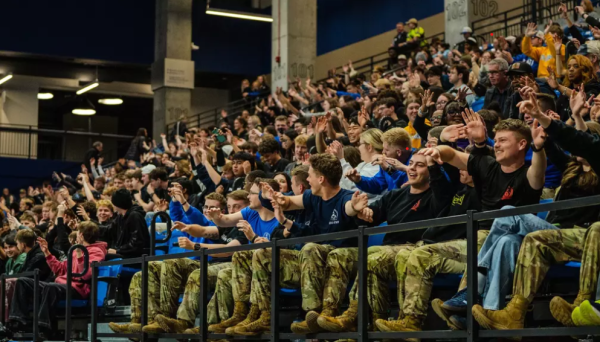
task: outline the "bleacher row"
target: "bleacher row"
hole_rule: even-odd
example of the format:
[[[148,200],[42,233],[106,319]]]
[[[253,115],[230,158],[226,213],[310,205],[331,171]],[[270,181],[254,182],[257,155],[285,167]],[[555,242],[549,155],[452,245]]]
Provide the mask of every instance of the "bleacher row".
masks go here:
[[[171,232],[170,218],[166,212],[155,213],[150,227],[153,245],[148,256],[124,260],[116,259],[92,264],[92,294],[90,300],[67,300],[59,303],[59,308],[64,309],[65,341],[71,341],[73,320],[82,319],[90,323],[90,333],[85,340],[93,341],[118,338],[138,338],[143,341],[149,338],[170,338],[200,340],[224,338],[231,339],[240,338],[207,333],[205,323],[200,335],[164,334],[157,335],[98,333],[98,326],[103,322],[114,320],[116,311],[124,313],[121,318],[128,321],[126,306],[118,302],[118,292],[127,292],[120,280],[132,277],[134,273],[141,271],[143,281],[147,278],[147,263],[151,261],[201,256],[202,265],[206,265],[209,254],[268,248],[272,248],[272,311],[280,314],[272,316],[272,332],[288,331],[289,321],[299,309],[290,305],[295,299],[299,301],[301,294],[299,289],[279,288],[278,275],[278,252],[282,247],[294,244],[359,237],[359,276],[362,280],[366,274],[366,252],[369,246],[381,245],[385,233],[425,228],[445,223],[467,223],[468,251],[476,250],[476,239],[472,238],[479,220],[510,216],[536,212],[540,218],[545,218],[548,211],[600,204],[600,196],[556,202],[544,200],[538,205],[480,213],[470,212],[466,215],[443,218],[371,228],[360,227],[358,231],[352,231],[273,241],[263,244],[255,244],[175,254],[169,253],[177,248],[178,231]],[[358,332],[317,334],[308,337],[322,339],[354,339],[407,338],[414,337],[438,339],[466,338],[468,342],[477,340],[477,335],[489,337],[516,336],[571,336],[593,334],[600,336],[600,328],[560,328],[526,329],[520,331],[495,331],[478,331],[470,317],[467,331],[430,330],[430,328],[445,329],[434,315],[429,315],[424,332],[404,333],[366,333],[368,306],[365,301],[360,301]],[[572,286],[579,273],[580,262],[570,262],[563,265],[555,265],[549,273],[542,293],[538,295],[541,303],[552,295],[554,285],[563,282],[569,290],[560,294],[575,296],[578,288]],[[440,274],[434,280],[434,294],[445,293],[449,296],[457,290],[462,274]],[[206,273],[202,272],[202,292],[199,301],[201,305],[200,322],[206,317],[206,305],[211,295],[204,284],[208,284]],[[284,332],[257,337],[271,340],[304,338],[306,337]],[[7,279],[25,276],[38,278],[37,272],[0,277],[3,299]],[[35,332],[16,337],[15,340],[36,340],[38,330],[37,317],[33,317]],[[167,223],[167,230],[162,233],[156,233],[157,218]],[[476,259],[472,253],[468,255],[468,272],[473,273]],[[142,323],[147,322],[147,302],[142,301]],[[359,282],[359,298],[366,298],[365,282]],[[476,288],[477,277],[468,277],[468,288]],[[80,245],[74,245],[68,253],[80,247],[87,259],[87,250]],[[5,308],[3,304],[1,310],[2,324],[5,319]],[[145,282],[141,293],[147,294],[147,283]],[[68,281],[79,275],[68,273]],[[34,296],[34,310],[40,296]],[[534,306],[534,316],[542,317]],[[469,307],[473,305],[473,298],[469,298]],[[391,289],[396,287],[395,282],[390,284]],[[118,306],[126,310],[115,310]],[[81,274],[87,273],[87,266]]]

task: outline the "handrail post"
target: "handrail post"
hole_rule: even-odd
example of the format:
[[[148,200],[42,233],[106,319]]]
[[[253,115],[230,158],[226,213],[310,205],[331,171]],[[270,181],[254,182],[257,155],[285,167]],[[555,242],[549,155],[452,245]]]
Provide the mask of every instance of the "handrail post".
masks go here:
[[[277,238],[271,238],[273,246],[271,250],[271,309],[271,335],[270,342],[279,342],[279,315],[277,314],[277,310],[279,307],[279,290],[280,268],[280,247],[277,246]]]
[[[31,159],[32,141],[32,126],[29,126],[28,143],[28,159]]]
[[[98,273],[99,271],[96,260],[91,265],[92,269],[91,290],[91,300],[90,298],[91,305],[91,318],[90,341],[92,342],[96,342],[97,338],[97,319],[98,315],[97,294]]]
[[[200,313],[199,311],[200,329],[200,342],[206,342],[208,333],[207,314],[207,300],[209,283],[208,278],[208,254],[205,254],[206,250],[207,249],[203,248],[199,251],[201,252],[200,259],[201,264],[200,269],[200,288],[199,305]]]
[[[89,268],[89,254],[87,250],[82,244],[77,244],[70,247],[68,251],[67,260],[67,283],[65,313],[65,342],[69,342],[71,333],[72,325],[71,315],[72,297],[73,290],[72,287],[72,280],[73,276],[82,277],[88,272]],[[82,250],[84,257],[84,266],[83,270],[79,273],[73,274],[72,270],[73,262],[73,252],[78,249]]]
[[[34,269],[34,289],[33,300],[33,340],[37,342],[39,335],[39,301],[40,297],[39,290],[39,269]]]
[[[158,241],[160,243],[164,242],[168,242],[171,236],[171,225],[172,227],[170,215],[167,212],[161,211],[155,212],[152,218],[150,230],[150,256],[155,256],[155,245]],[[159,217],[166,221],[167,227],[167,235],[164,239],[156,241],[155,237],[156,233],[156,219]]]
[[[141,282],[142,288],[141,299],[142,297],[141,304],[141,326],[143,327],[148,324],[148,267],[148,263],[146,260],[147,255],[143,254],[141,258],[142,268],[142,277]],[[145,333],[142,333],[140,341],[145,342],[147,338]]]
[[[368,342],[368,330],[367,326],[368,322],[368,314],[369,306],[367,302],[367,286],[366,282],[367,276],[367,267],[368,245],[368,236],[364,234],[365,226],[358,227],[358,277],[359,281],[358,288],[358,328],[357,326],[358,337],[357,342]]]
[[[467,213],[467,288],[467,342],[471,342],[476,341],[478,337],[477,330],[472,313],[472,308],[476,301],[478,288],[477,265],[477,252],[478,254],[477,245],[477,234],[478,222],[474,220],[473,216],[475,211],[469,210]]]

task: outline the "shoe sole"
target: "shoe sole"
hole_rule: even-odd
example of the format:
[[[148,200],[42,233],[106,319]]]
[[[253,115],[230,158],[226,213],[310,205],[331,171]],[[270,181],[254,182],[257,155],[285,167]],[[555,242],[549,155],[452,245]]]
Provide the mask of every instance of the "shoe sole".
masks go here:
[[[394,330],[393,330],[383,324],[381,324],[376,321],[375,324],[381,332],[399,332]],[[417,338],[405,338],[407,339],[403,339],[403,341],[410,342],[417,342],[421,340]],[[412,331],[403,331],[406,332],[416,332],[416,330],[414,331],[410,330]]]
[[[467,309],[467,307],[461,307],[447,306],[444,302],[441,306],[444,310],[455,313],[466,313]]]
[[[313,311],[309,311],[306,316],[306,323],[309,329],[309,333],[317,333],[322,331],[323,330],[320,326],[317,321],[320,316],[319,312]]]
[[[565,306],[563,298],[558,297],[554,297],[550,302],[550,311],[552,315],[556,320],[562,324],[567,327],[574,327],[575,325],[571,317],[572,312],[568,312],[564,310]]]
[[[137,324],[134,326],[130,326],[129,331],[130,329],[130,333],[139,334],[143,333],[142,332],[142,328],[141,324],[137,325]]]
[[[221,334],[226,332],[224,331],[228,328],[222,328],[216,324],[214,325],[209,325],[209,327],[207,329],[208,332],[211,333],[217,333]]]
[[[459,330],[463,331],[466,330],[466,326],[464,326],[462,322],[458,320],[453,317],[450,317],[449,321],[450,319],[451,324],[448,325],[454,330]]]
[[[345,330],[343,326],[333,323],[328,320],[323,316],[322,318],[320,315],[317,319],[317,323],[320,328],[326,331],[331,332],[344,332]]]
[[[446,311],[444,310],[443,305],[443,301],[439,299],[435,299],[431,302],[431,306],[433,310],[441,319],[445,321],[448,326],[453,330],[464,330],[457,327],[450,319],[451,315],[448,315]]]
[[[270,333],[270,330],[266,330],[258,332],[256,332],[240,331],[236,330],[235,333],[238,336],[255,336],[260,335],[266,333]]]

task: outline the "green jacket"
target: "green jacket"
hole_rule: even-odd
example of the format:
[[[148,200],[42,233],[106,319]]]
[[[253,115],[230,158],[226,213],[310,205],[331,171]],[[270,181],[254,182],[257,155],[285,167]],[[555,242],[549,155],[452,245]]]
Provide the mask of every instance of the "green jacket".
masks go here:
[[[7,276],[8,275],[17,274],[22,271],[21,270],[25,261],[27,254],[28,253],[22,253],[15,259],[10,258],[7,262],[5,267]]]

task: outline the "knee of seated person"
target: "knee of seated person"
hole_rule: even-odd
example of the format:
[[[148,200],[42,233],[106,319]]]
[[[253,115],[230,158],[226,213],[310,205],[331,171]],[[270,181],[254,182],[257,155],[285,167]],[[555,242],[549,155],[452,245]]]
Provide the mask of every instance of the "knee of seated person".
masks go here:
[[[596,233],[600,233],[600,221],[598,222],[596,222],[589,226],[587,234]]]
[[[264,248],[266,249],[261,249],[257,250],[253,253],[252,260],[255,261],[260,261],[264,260],[268,258],[269,260],[271,257],[271,249],[268,249]]]
[[[327,265],[335,265],[339,264],[342,259],[343,259],[345,254],[342,248],[336,248],[329,253],[327,257]]]
[[[310,255],[312,253],[317,253],[320,245],[316,243],[311,243],[313,242],[305,244],[301,250],[302,254],[306,254]]]
[[[230,268],[220,269],[217,275],[217,278],[220,280],[224,281],[228,281],[231,279],[232,275],[232,269]]]
[[[512,209],[516,208],[515,207],[515,206],[510,205],[506,205],[502,207],[501,210]]]
[[[412,253],[413,252],[417,249],[411,250],[403,249],[396,254],[395,259],[395,263],[396,265],[399,263],[406,263]],[[425,247],[427,246],[423,246],[416,249]]]

